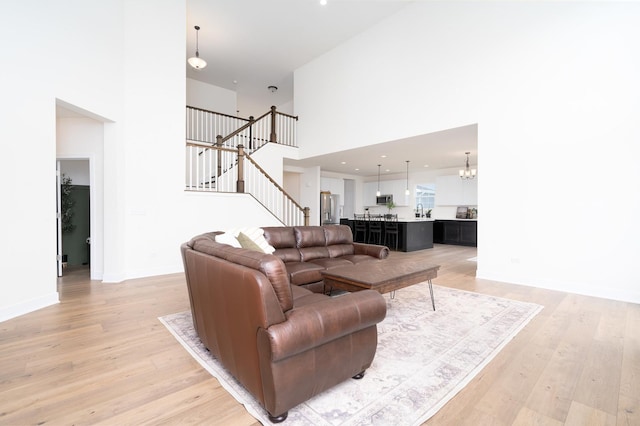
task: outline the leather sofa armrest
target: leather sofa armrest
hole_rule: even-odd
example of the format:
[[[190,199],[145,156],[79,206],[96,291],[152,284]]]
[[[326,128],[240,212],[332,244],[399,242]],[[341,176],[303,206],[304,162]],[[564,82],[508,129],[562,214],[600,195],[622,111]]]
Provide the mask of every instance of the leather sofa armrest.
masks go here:
[[[289,311],[287,320],[259,331],[259,339],[265,343],[268,338],[271,354],[271,361],[277,361],[292,356],[344,336],[377,324],[386,317],[386,301],[379,293],[373,290],[364,290],[359,292],[346,294],[335,298],[330,298],[311,304],[302,306]]]
[[[362,254],[371,256],[380,259],[386,259],[389,255],[389,251],[388,247],[381,245],[359,243],[353,242],[354,250],[355,255]]]

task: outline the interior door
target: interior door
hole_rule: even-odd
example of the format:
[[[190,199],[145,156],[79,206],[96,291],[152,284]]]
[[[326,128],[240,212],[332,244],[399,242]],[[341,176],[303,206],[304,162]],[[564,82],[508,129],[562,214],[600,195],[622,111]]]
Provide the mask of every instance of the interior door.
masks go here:
[[[57,276],[61,277],[63,273],[62,258],[62,229],[61,206],[61,180],[60,161],[56,161],[56,216],[57,238],[57,251],[56,256],[57,272]]]

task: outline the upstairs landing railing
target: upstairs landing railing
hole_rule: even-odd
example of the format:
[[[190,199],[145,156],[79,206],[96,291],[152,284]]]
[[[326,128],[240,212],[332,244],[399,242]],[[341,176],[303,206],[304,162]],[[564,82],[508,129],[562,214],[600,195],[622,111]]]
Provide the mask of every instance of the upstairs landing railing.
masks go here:
[[[269,111],[255,119],[251,116],[247,119],[188,106],[186,106],[186,125],[187,131],[186,138],[188,142],[218,143],[217,136],[228,135],[223,137],[223,145],[229,147],[236,147],[243,144],[247,153],[251,153],[270,142],[288,146],[297,147],[296,136],[296,125],[299,117],[277,111],[275,106],[271,107]]]

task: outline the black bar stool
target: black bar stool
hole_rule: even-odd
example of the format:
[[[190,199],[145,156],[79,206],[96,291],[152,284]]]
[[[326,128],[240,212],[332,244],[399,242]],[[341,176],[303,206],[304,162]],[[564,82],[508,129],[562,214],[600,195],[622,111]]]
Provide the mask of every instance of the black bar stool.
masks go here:
[[[398,248],[399,231],[397,214],[385,214],[384,231],[384,244],[390,247],[389,242],[393,237],[394,244],[394,248],[397,252]]]
[[[382,244],[382,219],[380,215],[369,216],[369,237],[367,243],[371,243],[373,239],[374,244]]]
[[[365,219],[365,214],[354,214],[354,242],[367,242],[367,223]],[[358,237],[361,236],[361,238]]]

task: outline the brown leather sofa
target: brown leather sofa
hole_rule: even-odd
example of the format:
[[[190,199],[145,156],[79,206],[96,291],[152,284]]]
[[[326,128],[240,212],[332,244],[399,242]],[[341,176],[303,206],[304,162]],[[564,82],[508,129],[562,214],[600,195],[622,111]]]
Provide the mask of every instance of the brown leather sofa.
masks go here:
[[[273,254],[279,257],[284,263],[292,284],[304,287],[315,292],[323,292],[324,286],[322,280],[321,271],[329,268],[357,264],[371,260],[387,258],[389,254],[389,250],[386,246],[354,242],[351,228],[346,225],[326,225],[324,226],[265,227],[264,228],[264,236],[268,243],[276,249]]]
[[[300,286],[292,285],[285,264],[279,256],[241,248],[236,248],[215,241],[215,232],[195,237],[181,246],[194,326],[198,336],[211,353],[256,399],[266,409],[272,422],[283,421],[291,408],[351,377],[360,378],[371,364],[377,348],[377,323],[384,319],[386,312],[386,303],[383,297],[372,289],[333,297],[313,292]]]

